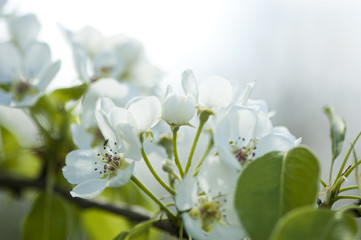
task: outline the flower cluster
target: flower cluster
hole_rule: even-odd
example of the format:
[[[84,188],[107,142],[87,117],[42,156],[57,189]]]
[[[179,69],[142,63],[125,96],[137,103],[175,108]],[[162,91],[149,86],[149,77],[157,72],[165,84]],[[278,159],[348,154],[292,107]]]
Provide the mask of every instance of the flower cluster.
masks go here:
[[[43,95],[45,90],[60,68],[60,61],[52,62],[50,48],[46,43],[36,40],[40,30],[40,24],[35,15],[29,14],[21,16],[8,16],[6,20],[8,27],[10,38],[8,41],[0,43],[0,104],[13,107],[28,107],[34,105],[39,98]]]
[[[102,144],[71,152],[66,156],[66,165],[62,171],[70,183],[79,184],[70,192],[74,196],[85,198],[92,198],[98,195],[107,187],[119,187],[132,180],[136,183],[143,179],[143,175],[137,174],[137,169],[147,166],[157,182],[173,197],[175,209],[169,209],[159,200],[158,204],[168,215],[170,219],[180,216],[188,234],[197,239],[219,239],[223,237],[230,239],[239,239],[246,236],[235,212],[233,200],[236,182],[245,165],[270,151],[286,151],[300,143],[285,127],[274,127],[270,119],[272,115],[264,101],[248,99],[256,83],[252,82],[243,85],[239,82],[232,82],[219,76],[213,76],[203,80],[199,86],[192,71],[188,70],[182,74],[183,94],[174,94],[169,87],[164,97],[148,96],[134,96],[125,104],[117,104],[117,99],[110,96],[100,99],[94,112],[94,119],[103,139]],[[161,169],[158,163],[163,161]],[[159,199],[164,196],[154,196]],[[147,180],[148,184],[153,184]]]

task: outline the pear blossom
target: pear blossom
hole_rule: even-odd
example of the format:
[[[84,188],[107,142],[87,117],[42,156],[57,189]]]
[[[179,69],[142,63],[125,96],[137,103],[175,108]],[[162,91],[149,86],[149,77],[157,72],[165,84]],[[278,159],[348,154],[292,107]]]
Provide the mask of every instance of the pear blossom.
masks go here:
[[[34,105],[39,98],[43,95],[46,88],[58,71],[60,67],[60,62],[51,62],[51,54],[48,45],[44,43],[34,41],[27,44],[23,53],[12,44],[10,43],[0,43],[0,104],[1,104],[13,107],[25,107]]]
[[[127,81],[132,83],[141,89],[143,93],[153,93],[159,82],[161,75],[160,70],[153,66],[145,57],[143,48],[141,43],[136,40],[124,35],[119,35],[110,37],[106,37],[96,29],[88,26],[75,33],[63,28],[63,31],[73,51],[74,61],[81,81],[88,82],[95,81],[102,78],[113,78],[119,81]]]
[[[193,101],[189,96],[181,95],[169,94],[163,102],[162,105],[162,119],[166,121],[169,125],[174,126],[187,125],[193,117],[195,113],[195,105]]]
[[[177,209],[181,215],[187,233],[194,238],[202,240],[205,239],[209,240],[228,239],[240,239],[245,236],[243,229],[236,215],[236,211],[233,205],[233,201],[235,185],[239,175],[235,169],[223,163],[218,156],[213,156],[208,158],[202,167],[197,176],[187,174],[181,183],[179,184],[175,198],[175,202]]]
[[[134,167],[134,161],[140,159],[140,155],[133,152],[139,150],[129,147],[139,145],[138,140],[129,138],[123,139],[110,124],[106,112],[104,107],[96,111],[96,119],[101,132],[105,139],[102,149],[98,151],[94,150],[76,150],[69,153],[65,158],[66,165],[63,169],[63,174],[68,181],[73,184],[78,184],[71,192],[72,197],[91,198],[98,196],[106,187],[119,187],[125,185],[130,179],[133,173]],[[117,125],[118,130],[124,129],[125,133],[129,129],[129,125],[125,124],[121,126]],[[125,139],[128,144],[124,144]]]
[[[94,111],[99,104],[98,103],[102,97],[107,97],[112,99],[112,105],[120,107],[124,107],[129,100],[135,96],[139,95],[139,90],[135,86],[130,83],[124,82],[119,82],[114,79],[110,78],[104,78],[90,85],[82,100],[81,105],[80,120],[80,124],[72,124],[71,127],[72,135],[74,143],[81,149],[88,149],[102,141],[103,137],[100,132],[94,117]]]
[[[248,83],[245,89],[241,88],[239,84],[233,84],[228,80],[224,78],[217,76],[213,76],[206,78],[198,87],[194,74],[191,70],[185,70],[182,75],[182,85],[186,95],[191,97],[197,104],[197,108],[202,111],[207,110],[213,114],[217,112],[220,108],[228,108],[232,106],[237,103],[242,105],[247,102],[248,97],[254,86],[254,82]]]
[[[154,127],[157,124],[161,117],[161,105],[160,101],[157,97],[153,96],[143,97],[135,98],[128,103],[128,110],[132,117],[133,126],[136,130],[138,134],[144,132],[150,131],[150,128]]]
[[[286,151],[300,143],[300,139],[296,139],[286,128],[282,127],[273,128],[272,123],[267,113],[264,112],[251,107],[233,106],[229,111],[217,117],[214,129],[214,143],[223,161],[238,169],[249,161],[261,156],[270,151]]]
[[[29,44],[36,40],[37,37],[40,31],[41,26],[36,16],[32,14],[28,14],[22,16],[16,17],[10,20],[9,25],[9,30],[13,40],[17,46],[19,46],[21,52],[25,50]]]

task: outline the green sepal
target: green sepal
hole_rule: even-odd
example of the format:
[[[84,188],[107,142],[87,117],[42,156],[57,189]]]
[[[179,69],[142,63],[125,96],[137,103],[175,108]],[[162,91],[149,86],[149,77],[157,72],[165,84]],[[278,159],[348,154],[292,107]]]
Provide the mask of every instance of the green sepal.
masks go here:
[[[346,125],[344,120],[341,116],[337,115],[334,114],[332,108],[327,106],[323,109],[327,117],[328,117],[330,125],[330,136],[332,144],[332,162],[334,161],[341,152],[345,138],[346,130]]]

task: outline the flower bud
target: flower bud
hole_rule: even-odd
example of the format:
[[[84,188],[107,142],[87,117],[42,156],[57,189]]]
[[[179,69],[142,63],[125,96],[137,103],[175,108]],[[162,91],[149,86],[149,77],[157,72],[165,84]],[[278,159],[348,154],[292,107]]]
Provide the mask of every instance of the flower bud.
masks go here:
[[[190,97],[182,95],[180,96],[174,94],[170,94],[165,100],[162,105],[162,118],[169,124],[173,126],[175,126],[186,125],[193,117],[195,113],[195,105],[193,101],[192,101]]]
[[[174,172],[173,171],[173,163],[169,160],[163,160],[162,165],[163,172],[164,171],[170,173]]]

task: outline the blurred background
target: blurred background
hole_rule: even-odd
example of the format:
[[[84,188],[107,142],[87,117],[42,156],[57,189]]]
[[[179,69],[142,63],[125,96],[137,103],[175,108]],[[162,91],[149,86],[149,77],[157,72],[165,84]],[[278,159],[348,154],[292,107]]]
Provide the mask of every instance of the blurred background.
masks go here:
[[[51,87],[68,86],[72,83],[76,75],[72,63],[71,52],[59,30],[58,24],[75,31],[86,25],[94,26],[107,36],[123,33],[139,40],[144,44],[146,53],[151,62],[164,71],[166,80],[180,88],[181,72],[186,69],[192,69],[199,81],[210,75],[219,75],[229,79],[245,82],[252,80],[258,82],[251,98],[267,100],[271,110],[276,111],[273,121],[274,125],[285,125],[297,137],[302,137],[304,144],[311,147],[322,163],[322,176],[327,180],[331,156],[328,121],[322,109],[326,104],[332,106],[337,113],[344,117],[347,127],[346,148],[361,129],[361,2],[356,0],[266,0],[185,0],[179,1],[159,0],[103,1],[69,0],[56,1],[36,0],[9,0],[5,9],[16,9],[20,13],[35,13],[42,24],[40,39],[46,41],[51,47],[54,59],[62,59],[62,68]],[[0,107],[0,121],[7,125],[19,113]],[[23,138],[32,137],[28,132]]]

